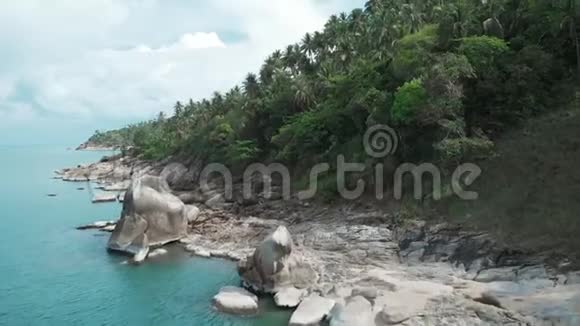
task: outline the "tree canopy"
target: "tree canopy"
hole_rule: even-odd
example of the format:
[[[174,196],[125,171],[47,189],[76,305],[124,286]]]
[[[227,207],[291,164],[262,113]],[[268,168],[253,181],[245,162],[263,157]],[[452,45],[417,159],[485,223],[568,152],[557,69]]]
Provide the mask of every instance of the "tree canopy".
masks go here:
[[[160,159],[175,154],[195,156],[229,165],[240,166],[256,160],[279,161],[295,166],[326,160],[339,152],[353,158],[364,153],[360,140],[366,129],[377,123],[390,124],[400,132],[404,146],[397,154],[400,160],[437,159],[444,163],[489,155],[496,137],[521,120],[551,110],[571,97],[575,73],[580,74],[580,50],[576,24],[580,16],[574,0],[404,0],[369,0],[363,8],[330,17],[323,30],[306,34],[300,42],[272,52],[257,73],[249,73],[243,82],[225,93],[216,92],[210,98],[184,103],[177,102],[172,117],[160,116],[154,120],[132,125],[117,132],[118,143],[132,146],[147,159]]]

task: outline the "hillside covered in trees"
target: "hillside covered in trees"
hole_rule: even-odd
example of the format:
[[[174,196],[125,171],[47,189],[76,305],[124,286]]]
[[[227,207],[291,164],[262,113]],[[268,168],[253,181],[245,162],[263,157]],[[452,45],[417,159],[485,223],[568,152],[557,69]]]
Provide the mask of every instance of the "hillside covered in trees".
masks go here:
[[[171,118],[162,114],[156,119],[94,136],[123,147],[131,146],[146,159],[158,160],[173,155],[202,158],[205,162],[219,162],[235,168],[257,161],[285,163],[299,173],[316,162],[336,162],[336,154],[344,154],[347,160],[370,163],[361,141],[366,129],[377,124],[386,124],[398,130],[401,142],[394,159],[399,162],[433,162],[442,167],[451,167],[461,162],[485,159],[494,156],[494,142],[508,130],[528,119],[563,107],[573,100],[580,69],[580,51],[578,28],[580,6],[573,0],[371,0],[362,8],[330,17],[323,30],[304,35],[302,41],[271,53],[257,73],[249,73],[243,82],[224,93],[215,92],[211,98],[176,103]]]

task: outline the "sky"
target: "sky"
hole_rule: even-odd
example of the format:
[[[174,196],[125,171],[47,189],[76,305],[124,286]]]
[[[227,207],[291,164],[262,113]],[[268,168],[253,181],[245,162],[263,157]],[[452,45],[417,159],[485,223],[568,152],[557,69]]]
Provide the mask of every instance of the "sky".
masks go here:
[[[248,72],[256,72],[267,55],[301,39],[305,33],[321,29],[330,15],[364,6],[363,0],[72,0],[7,0],[0,3],[0,144],[78,144],[98,129],[106,130],[153,117],[161,110],[169,112],[176,101],[199,100],[216,91],[225,91],[241,81]]]

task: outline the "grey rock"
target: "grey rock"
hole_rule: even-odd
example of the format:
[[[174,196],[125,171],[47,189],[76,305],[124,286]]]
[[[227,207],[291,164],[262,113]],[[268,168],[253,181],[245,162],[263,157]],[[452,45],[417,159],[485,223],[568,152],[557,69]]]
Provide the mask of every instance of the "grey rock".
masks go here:
[[[258,310],[258,299],[255,295],[244,289],[235,287],[231,287],[223,287],[217,295],[213,299],[213,304],[219,311],[231,314],[248,316],[257,314]]]
[[[103,187],[103,190],[112,192],[119,191],[126,191],[130,186],[130,181],[126,180],[128,181],[125,181],[117,183]]]
[[[349,298],[344,307],[340,304],[335,305],[330,314],[330,326],[370,326],[374,325],[374,317],[371,304],[368,300],[361,296],[354,296],[356,297]]]
[[[117,196],[116,194],[98,193],[96,194],[95,194],[92,200],[93,203],[98,203],[113,202],[117,201]]]
[[[540,279],[549,279],[550,277],[547,272],[545,267],[542,265],[537,265],[533,266],[528,266],[521,268],[517,271],[517,281],[526,281]]]
[[[158,177],[144,176],[134,180],[126,196],[121,217],[108,243],[108,249],[136,255],[150,246],[157,246],[182,239],[187,233],[187,218],[185,212],[185,205],[176,197],[170,193],[169,188],[165,181]]]
[[[288,326],[316,326],[321,325],[321,322],[329,315],[335,304],[334,300],[323,298],[317,295],[311,295],[303,300],[292,315]]]
[[[152,258],[162,256],[167,254],[168,252],[167,250],[162,248],[159,248],[152,251],[148,254],[148,258]]]
[[[487,18],[483,23],[485,34],[493,36],[500,38],[504,38],[504,30],[503,26],[500,21],[496,18]]]
[[[195,222],[200,213],[200,209],[196,206],[192,205],[186,205],[185,209],[185,213],[187,221],[190,223]]]
[[[259,291],[271,293],[283,288],[288,287],[305,288],[317,282],[318,276],[310,264],[307,263],[299,253],[293,251],[293,245],[292,237],[285,226],[280,226],[262,242],[254,252],[254,254],[240,261],[238,265],[238,271],[243,281],[249,286]]]
[[[274,293],[279,289],[287,287],[305,288],[317,282],[318,276],[310,264],[308,264],[300,254],[293,251],[293,241],[291,236],[286,227],[280,226],[261,243],[252,255],[240,261],[238,265],[238,271],[245,284],[261,292]]]
[[[188,244],[186,248],[187,251],[192,253],[196,256],[207,258],[211,257],[211,255],[210,251],[207,250],[197,246],[197,245],[192,244]]]
[[[80,226],[75,229],[79,230],[83,230],[98,229],[102,229],[108,227],[113,227],[117,224],[116,223],[115,221],[99,221],[89,224]]]
[[[487,269],[480,271],[474,280],[480,282],[491,282],[512,281],[516,281],[516,269],[512,267],[505,267],[499,268]]]
[[[219,208],[223,207],[226,203],[225,199],[222,194],[215,194],[205,202],[205,205],[211,208]]]
[[[290,288],[285,288],[280,290],[275,294],[274,298],[276,305],[280,307],[284,307],[293,308],[298,306],[307,292],[306,290],[300,290],[293,287],[288,287]]]
[[[374,300],[379,296],[377,288],[365,287],[363,288],[356,288],[352,290],[352,296],[361,296],[368,300],[372,303],[374,303]]]

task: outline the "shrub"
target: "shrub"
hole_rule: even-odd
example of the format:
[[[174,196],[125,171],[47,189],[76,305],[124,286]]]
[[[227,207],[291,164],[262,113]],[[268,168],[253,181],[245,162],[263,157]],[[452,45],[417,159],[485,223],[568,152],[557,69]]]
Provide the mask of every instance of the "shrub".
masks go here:
[[[494,63],[500,56],[508,53],[510,49],[506,42],[504,40],[490,36],[476,36],[472,37],[467,37],[462,39],[461,44],[459,48],[459,52],[467,57],[472,65],[478,73],[482,73],[492,68]]]
[[[419,75],[428,67],[431,60],[431,50],[437,45],[438,39],[438,25],[428,25],[416,33],[410,34],[404,37],[398,42],[397,47],[398,49],[393,62],[393,68],[395,76],[403,80],[408,80]]]
[[[427,93],[422,84],[422,79],[413,79],[399,88],[395,95],[395,99],[392,111],[392,118],[394,122],[405,124],[410,123],[414,118],[418,110],[427,103]]]
[[[462,137],[460,138],[456,138],[446,139],[436,144],[435,143],[435,148],[439,155],[444,165],[451,164],[459,164],[468,160],[475,160],[488,158],[494,154],[494,143],[486,138],[474,138]]]

